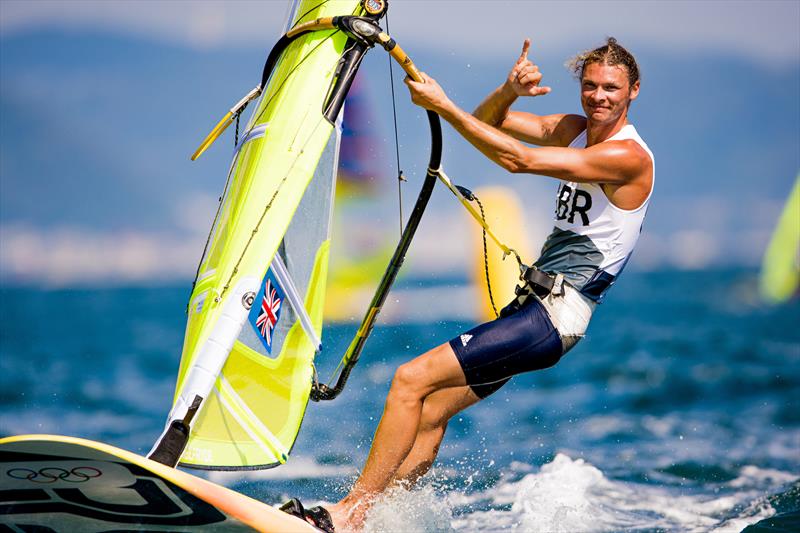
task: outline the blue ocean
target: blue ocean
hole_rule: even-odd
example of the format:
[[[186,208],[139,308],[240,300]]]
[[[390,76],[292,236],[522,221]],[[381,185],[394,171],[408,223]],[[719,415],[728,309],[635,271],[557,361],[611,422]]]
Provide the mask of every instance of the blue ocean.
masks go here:
[[[435,468],[415,490],[393,490],[370,512],[367,531],[564,532],[659,531],[728,531],[767,532],[800,530],[800,300],[772,307],[759,303],[754,270],[685,272],[627,272],[595,314],[586,338],[554,368],[517,377],[499,392],[451,421]],[[144,288],[45,290],[4,287],[0,292],[0,434],[46,433],[72,435],[101,441],[145,454],[162,428],[170,404],[180,354],[189,284]],[[377,327],[344,393],[335,402],[309,404],[303,427],[287,466],[261,472],[200,474],[273,505],[295,495],[308,502],[332,502],[344,495],[366,457],[395,366],[475,324],[443,317],[436,321],[383,324]],[[321,376],[329,375],[356,330],[354,325],[331,325],[324,331]],[[407,291],[420,284],[405,281]]]

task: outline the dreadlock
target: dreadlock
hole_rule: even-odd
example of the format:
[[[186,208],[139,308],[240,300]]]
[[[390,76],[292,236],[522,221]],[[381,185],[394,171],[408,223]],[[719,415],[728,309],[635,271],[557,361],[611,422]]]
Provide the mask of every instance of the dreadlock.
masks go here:
[[[614,37],[607,37],[605,45],[594,49],[586,51],[577,55],[567,62],[567,68],[572,71],[576,78],[580,80],[587,65],[595,63],[604,64],[611,66],[621,65],[625,67],[627,71],[629,82],[631,86],[640,79],[639,69],[636,60],[630,52],[618,43]]]

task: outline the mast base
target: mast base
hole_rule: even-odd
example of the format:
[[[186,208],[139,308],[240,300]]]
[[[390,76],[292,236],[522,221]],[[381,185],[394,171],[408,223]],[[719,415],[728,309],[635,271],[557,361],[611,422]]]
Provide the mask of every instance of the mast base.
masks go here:
[[[163,464],[174,468],[177,464],[188,442],[189,432],[189,427],[181,420],[174,420],[156,447],[148,457],[150,459]]]
[[[173,420],[170,425],[147,458],[173,468],[177,466],[181,456],[188,443],[190,431],[190,423],[199,409],[203,399],[198,394],[194,399],[185,416],[182,420]]]

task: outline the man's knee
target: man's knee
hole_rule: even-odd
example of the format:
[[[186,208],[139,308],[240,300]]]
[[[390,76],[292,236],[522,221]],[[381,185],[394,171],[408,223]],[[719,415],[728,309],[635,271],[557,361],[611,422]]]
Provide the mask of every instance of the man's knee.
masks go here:
[[[418,401],[423,397],[421,383],[424,376],[416,364],[412,361],[399,366],[394,375],[389,394],[389,399],[396,401]]]
[[[423,403],[420,421],[420,431],[445,431],[451,415],[447,407],[438,402],[425,400]]]

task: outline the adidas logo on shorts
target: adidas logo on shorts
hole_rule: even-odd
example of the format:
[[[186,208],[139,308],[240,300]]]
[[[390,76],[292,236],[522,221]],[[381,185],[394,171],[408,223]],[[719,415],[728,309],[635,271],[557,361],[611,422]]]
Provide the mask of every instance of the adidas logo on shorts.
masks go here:
[[[472,339],[473,336],[468,334],[462,334],[460,337],[463,346],[466,347],[468,342]]]

